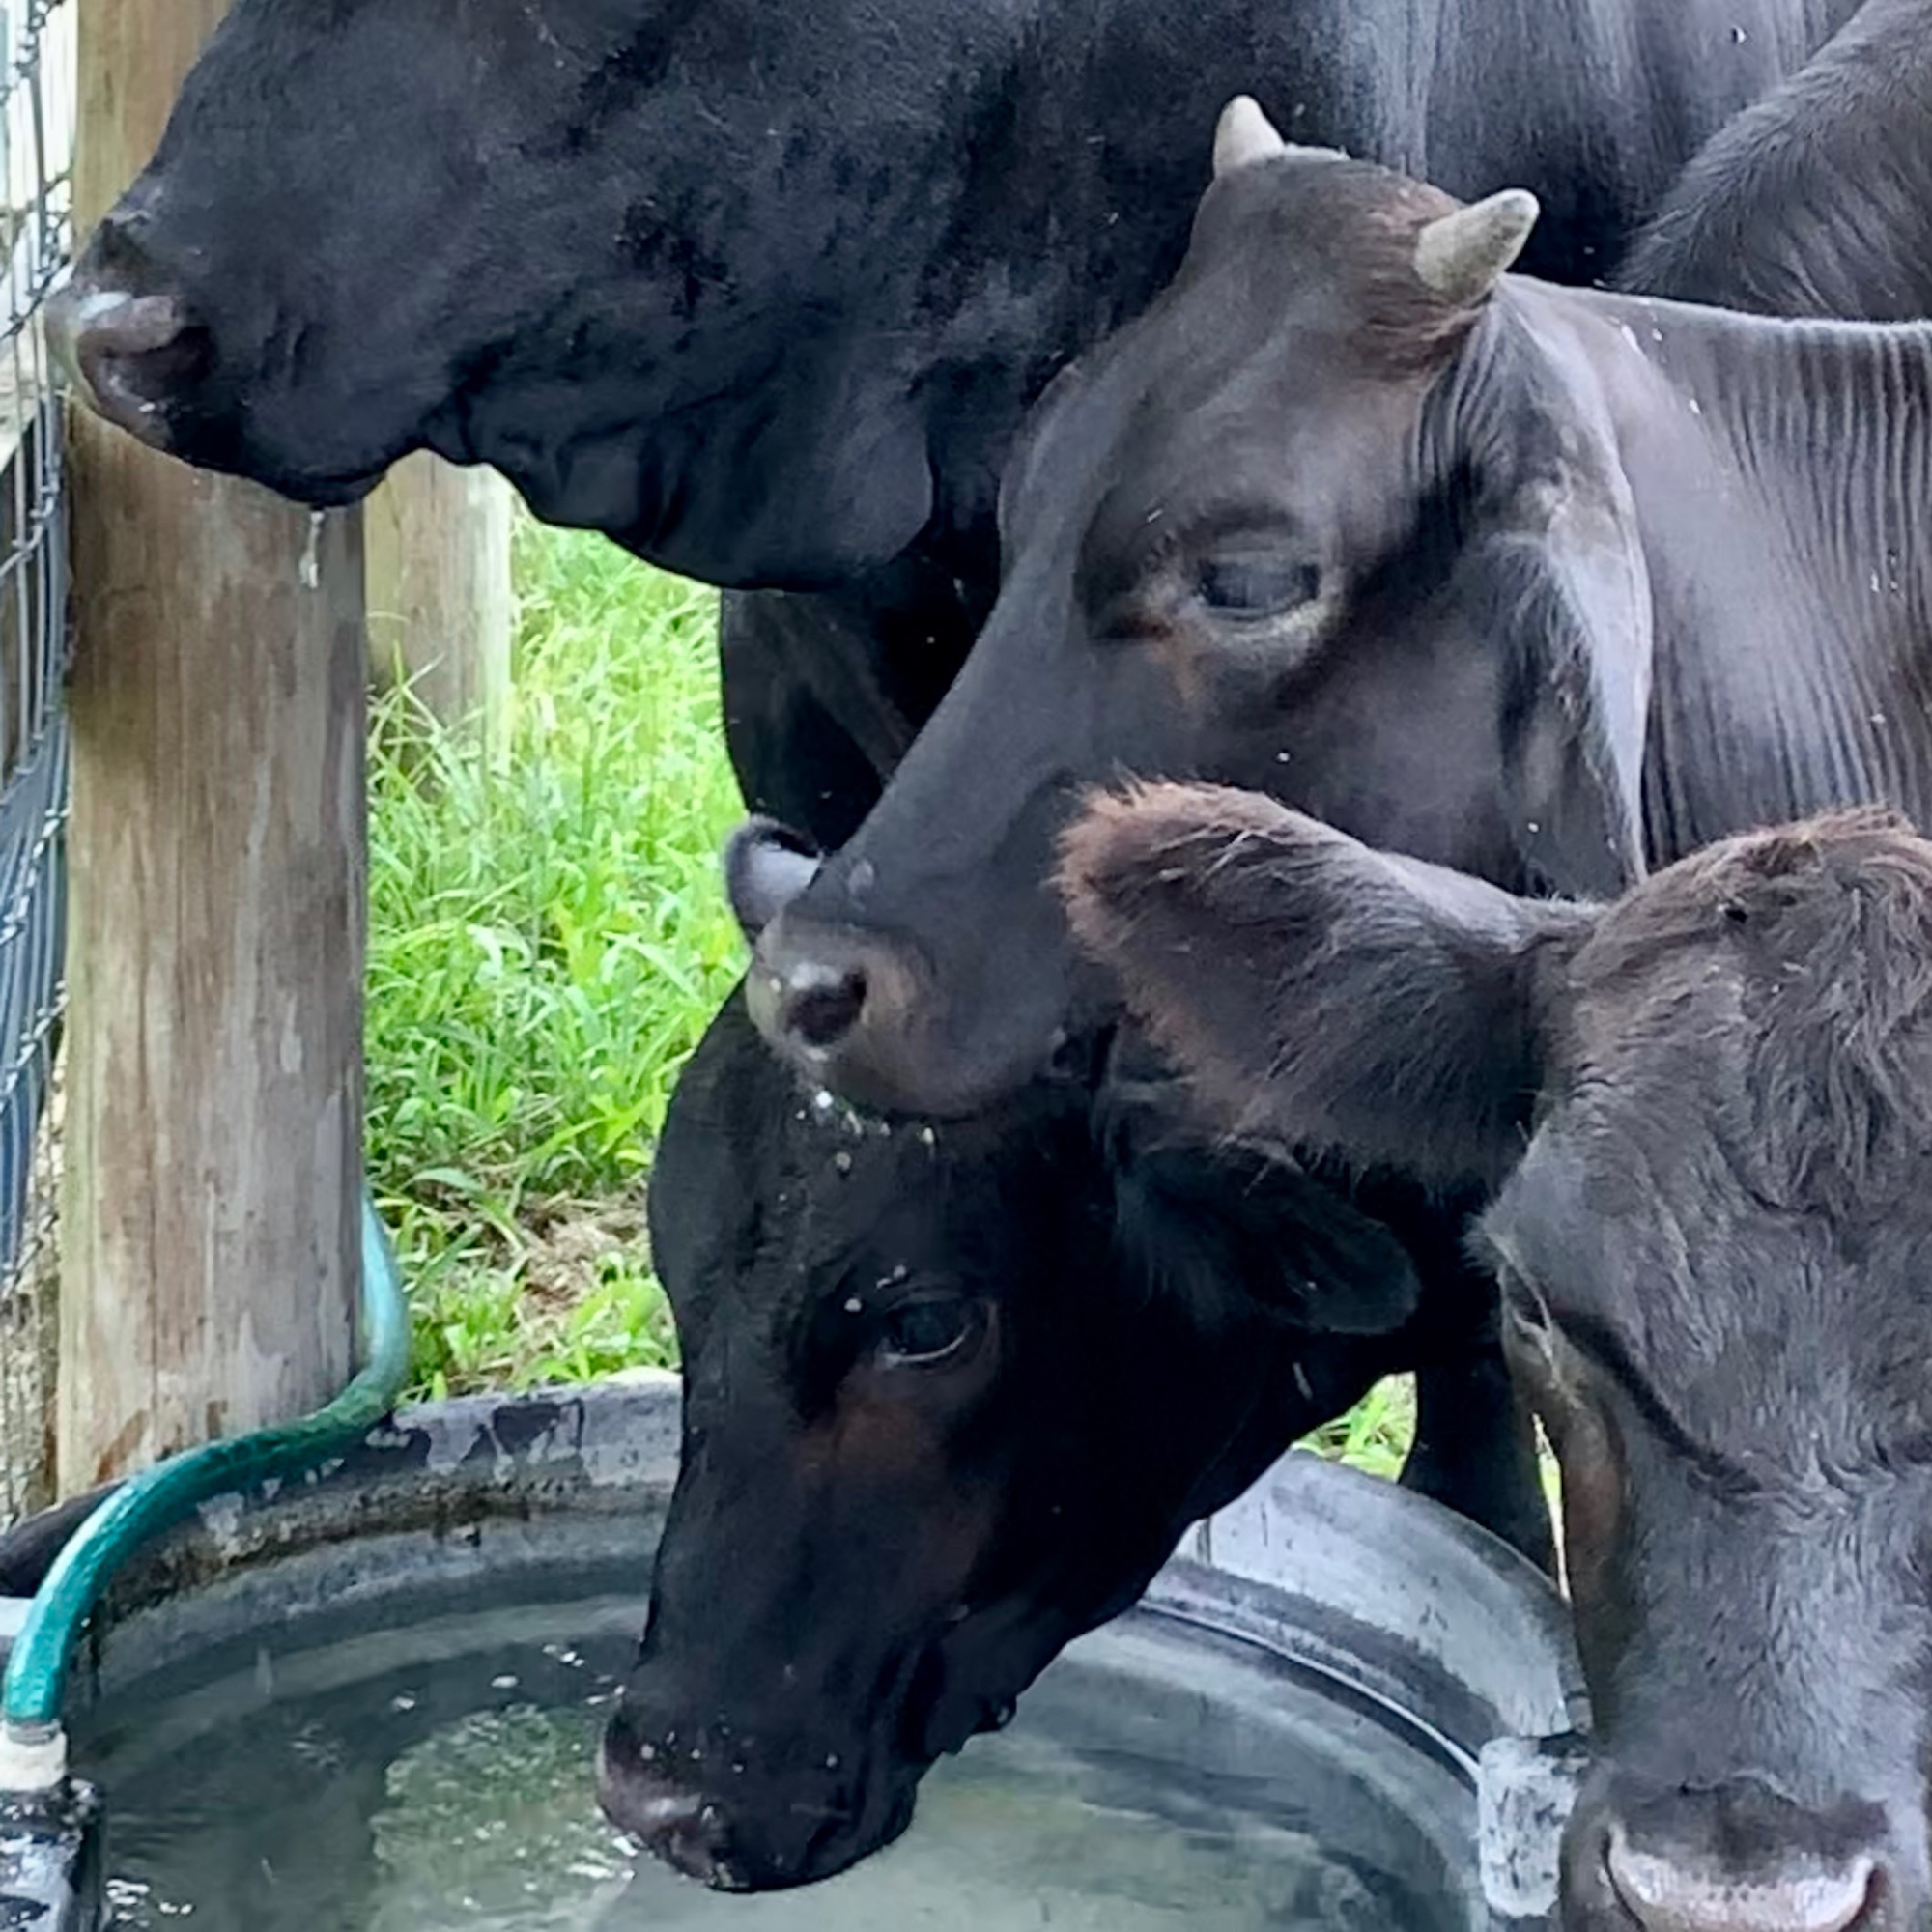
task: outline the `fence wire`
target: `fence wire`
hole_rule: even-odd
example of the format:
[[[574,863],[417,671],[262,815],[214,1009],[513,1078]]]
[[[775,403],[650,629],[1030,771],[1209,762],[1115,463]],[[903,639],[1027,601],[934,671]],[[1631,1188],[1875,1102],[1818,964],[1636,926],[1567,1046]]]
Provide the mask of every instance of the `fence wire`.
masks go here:
[[[59,1057],[63,985],[68,744],[64,691],[68,645],[68,562],[61,417],[40,323],[42,304],[69,260],[72,242],[71,189],[75,74],[72,0],[0,0],[0,178],[6,187],[0,228],[5,278],[0,288],[0,1525],[51,1499],[54,1370],[58,1327],[56,1214],[60,1129]]]

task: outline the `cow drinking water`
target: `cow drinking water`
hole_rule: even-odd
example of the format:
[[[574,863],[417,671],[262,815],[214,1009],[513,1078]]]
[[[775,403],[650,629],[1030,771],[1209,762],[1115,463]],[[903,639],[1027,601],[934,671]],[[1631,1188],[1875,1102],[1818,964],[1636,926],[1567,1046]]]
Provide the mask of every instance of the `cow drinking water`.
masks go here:
[[[1569,1581],[1597,1729],[1595,1768],[1565,1835],[1564,1932],[1914,1932],[1927,1922],[1932,1629],[1932,846],[1886,813],[1850,814],[1732,839],[1659,872],[1608,910],[1524,900],[1447,869],[1375,851],[1256,794],[1166,784],[1099,805],[1068,834],[1064,876],[1078,931],[1197,1081],[1206,1118],[1500,1189],[1479,1237],[1502,1277],[1507,1346],[1562,1462]]]
[[[719,1888],[752,1890],[818,1880],[875,1850],[905,1827],[924,1770],[1003,1717],[1065,1642],[1132,1603],[1191,1521],[1230,1501],[1297,1436],[1347,1410],[1383,1374],[1452,1361],[1463,1329],[1486,1321],[1488,1293],[1418,1306],[1415,1278],[1393,1234],[1275,1153],[1188,1129],[1162,1070],[1117,1050],[1098,1099],[1041,1084],[974,1122],[923,1129],[863,1119],[801,1083],[757,1035],[736,996],[721,1011],[677,1085],[653,1171],[652,1255],[675,1311],[685,1372],[684,1456],[656,1572],[646,1640],[603,1747],[602,1791],[610,1814],[679,1868]],[[1440,1493],[1483,1446],[1466,1428],[1413,1461],[1405,1480]]]

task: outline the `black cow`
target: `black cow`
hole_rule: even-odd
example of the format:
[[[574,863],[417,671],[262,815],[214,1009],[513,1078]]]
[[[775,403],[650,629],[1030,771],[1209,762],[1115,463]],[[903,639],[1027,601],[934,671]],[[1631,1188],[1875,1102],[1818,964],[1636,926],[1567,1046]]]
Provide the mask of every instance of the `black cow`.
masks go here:
[[[1426,185],[1330,153],[1286,148],[1249,102],[1224,119],[1222,175],[1205,198],[1182,271],[1148,313],[1058,381],[1016,456],[1003,506],[1010,553],[1002,599],[969,663],[859,833],[764,929],[749,986],[761,1025],[814,1076],[870,1105],[944,1113],[1028,1077],[1105,1002],[1099,976],[1076,976],[1063,914],[1043,882],[1076,786],[1116,770],[1214,779],[1279,795],[1378,845],[1449,864],[1511,888],[1612,894],[1643,868],[1734,830],[1841,803],[1887,801],[1922,818],[1932,804],[1932,581],[1920,545],[1932,439],[1932,328],[1777,322],[1504,276],[1537,212],[1520,191],[1463,208]],[[735,854],[741,869],[765,863],[755,834]]]
[[[1776,315],[1910,321],[1932,311],[1932,0],[1870,0],[1805,68],[1726,126],[1689,165],[1616,272],[1618,288]]]
[[[352,500],[413,446],[499,467],[544,519],[604,529],[642,555],[711,582],[824,594],[732,611],[733,634],[821,680],[811,738],[761,745],[753,802],[830,842],[844,837],[961,659],[996,589],[995,484],[1023,410],[1059,365],[1140,307],[1179,260],[1203,164],[1192,131],[1257,74],[1293,131],[1420,167],[1472,193],[1499,178],[1529,178],[1553,212],[1534,265],[1571,281],[1599,271],[1696,145],[1818,46],[1852,12],[1852,0],[1546,0],[1530,11],[1463,0],[1138,0],[1103,5],[971,0],[237,0],[187,80],[156,157],[97,233],[49,326],[104,412],[154,443],[322,505]],[[760,725],[754,706],[737,719],[741,747]]]
[[[1062,1645],[1133,1601],[1190,1521],[1230,1500],[1300,1434],[1343,1412],[1382,1375],[1447,1356],[1461,1328],[1489,1320],[1488,1288],[1463,1308],[1416,1305],[1416,1282],[1392,1236],[1279,1158],[1223,1136],[1181,1131],[1166,1082],[1123,1047],[1111,1060],[1101,1103],[1044,1083],[971,1122],[921,1128],[868,1121],[800,1086],[732,998],[679,1081],[657,1158],[650,1198],[654,1258],[675,1310],[685,1367],[685,1447],[641,1655],[605,1742],[601,1788],[611,1815],[681,1868],[724,1889],[762,1889],[823,1878],[888,1841],[909,1821],[918,1780],[936,1756],[998,1721]],[[1428,1491],[1455,1488],[1468,1433],[1439,1431],[1440,1452],[1413,1460],[1405,1479]]]
[[[1482,1231],[1502,1278],[1511,1354],[1561,1458],[1570,1584],[1598,1733],[1596,1760],[1564,1841],[1562,1922],[1567,1932],[1914,1932],[1932,1920],[1927,1834],[1932,1753],[1932,847],[1886,813],[1863,812],[1735,838],[1661,871],[1607,911],[1527,901],[1426,864],[1378,853],[1254,794],[1168,785],[1100,807],[1070,835],[1066,873],[1080,929],[1199,1081],[1209,1113],[1372,1160],[1396,1152],[1442,1179],[1506,1180]]]

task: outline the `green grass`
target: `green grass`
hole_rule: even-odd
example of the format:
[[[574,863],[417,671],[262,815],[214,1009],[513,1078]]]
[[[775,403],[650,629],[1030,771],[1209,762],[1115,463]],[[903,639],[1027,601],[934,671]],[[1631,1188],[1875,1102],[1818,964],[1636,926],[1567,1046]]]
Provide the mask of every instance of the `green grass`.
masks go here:
[[[437,733],[405,693],[382,700],[372,745],[367,1068],[372,1171],[415,1298],[417,1387],[429,1395],[592,1375],[669,1356],[670,1325],[644,1258],[640,1210],[646,1160],[678,1067],[740,969],[743,949],[718,881],[718,845],[741,810],[722,749],[715,665],[715,594],[639,569],[607,542],[524,526],[519,533],[516,701],[508,755],[500,766]]]
[[[719,882],[718,848],[741,810],[723,748],[716,685],[715,595],[643,569],[603,540],[523,524],[519,528],[516,714],[503,761],[447,741],[402,693],[381,701],[372,747],[368,1101],[372,1176],[398,1243],[414,1308],[417,1396],[577,1379],[673,1359],[672,1327],[646,1257],[641,1207],[651,1147],[677,1070],[740,969],[744,952]],[[1392,1475],[1413,1426],[1410,1391],[1400,1382],[1376,1391],[1349,1418],[1320,1433],[1317,1447]]]
[[[1414,1431],[1415,1410],[1413,1378],[1406,1375],[1378,1384],[1349,1414],[1314,1433],[1306,1445],[1377,1475],[1394,1479],[1399,1473]]]

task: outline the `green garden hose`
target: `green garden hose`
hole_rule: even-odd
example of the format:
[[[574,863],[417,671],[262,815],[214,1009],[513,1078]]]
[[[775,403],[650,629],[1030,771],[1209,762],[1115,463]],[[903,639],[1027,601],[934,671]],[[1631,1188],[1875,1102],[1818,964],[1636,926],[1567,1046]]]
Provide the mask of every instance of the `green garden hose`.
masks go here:
[[[68,1544],[45,1577],[12,1650],[0,1698],[0,1794],[50,1791],[65,1778],[67,1749],[61,1716],[67,1674],[81,1630],[108,1580],[148,1538],[179,1521],[199,1502],[268,1478],[295,1476],[355,1445],[393,1407],[407,1378],[410,1341],[408,1312],[393,1248],[367,1191],[362,1201],[360,1321],[364,1368],[333,1402],[303,1419],[181,1454],[132,1478],[110,1496]]]

